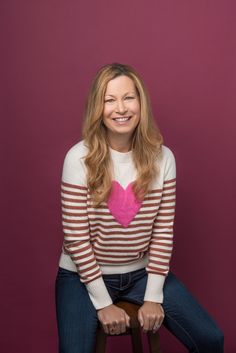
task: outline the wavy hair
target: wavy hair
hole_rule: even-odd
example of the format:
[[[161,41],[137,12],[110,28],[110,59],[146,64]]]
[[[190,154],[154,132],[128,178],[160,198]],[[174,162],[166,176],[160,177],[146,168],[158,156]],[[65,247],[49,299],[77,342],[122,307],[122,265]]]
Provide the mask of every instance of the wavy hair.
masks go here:
[[[134,131],[131,144],[133,161],[137,171],[137,177],[132,186],[133,191],[138,199],[142,200],[148,192],[150,184],[160,170],[156,162],[157,157],[161,152],[161,147],[163,143],[163,138],[158,127],[153,119],[149,95],[143,81],[136,71],[131,66],[117,63],[102,66],[95,76],[91,85],[87,100],[82,130],[82,135],[85,143],[88,148],[88,152],[85,158],[85,164],[87,168],[87,183],[91,199],[94,203],[94,207],[99,207],[103,201],[107,201],[111,189],[112,177],[112,167],[106,130],[107,129],[103,123],[103,117],[104,99],[107,85],[109,81],[121,75],[125,75],[132,79],[136,88],[138,94],[140,105],[140,120]]]

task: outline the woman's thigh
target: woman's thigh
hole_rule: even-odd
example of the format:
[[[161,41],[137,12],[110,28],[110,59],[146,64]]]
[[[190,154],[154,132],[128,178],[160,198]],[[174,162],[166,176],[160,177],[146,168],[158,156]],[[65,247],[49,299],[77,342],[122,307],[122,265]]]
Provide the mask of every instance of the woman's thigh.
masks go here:
[[[166,279],[164,287],[164,299],[163,306],[165,313],[164,326],[170,331],[188,348],[189,352],[204,353],[223,353],[223,348],[224,340],[223,335],[216,323],[209,315],[206,311],[191,294],[183,284],[170,272]]]
[[[55,292],[57,321],[59,341],[59,353],[92,353],[96,335],[97,321],[98,323],[96,311],[90,299],[85,285],[81,282],[79,277],[76,272],[66,270],[59,267],[56,279],[55,288]]]

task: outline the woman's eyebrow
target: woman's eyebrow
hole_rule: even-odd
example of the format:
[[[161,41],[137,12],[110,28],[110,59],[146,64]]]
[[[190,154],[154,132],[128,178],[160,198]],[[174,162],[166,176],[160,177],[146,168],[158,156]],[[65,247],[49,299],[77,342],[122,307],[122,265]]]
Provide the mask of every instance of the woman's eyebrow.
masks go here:
[[[137,94],[135,92],[131,91],[127,92],[123,95],[123,97],[127,95],[128,94]],[[117,96],[115,96],[111,94],[105,94],[105,96],[110,96],[115,98]]]

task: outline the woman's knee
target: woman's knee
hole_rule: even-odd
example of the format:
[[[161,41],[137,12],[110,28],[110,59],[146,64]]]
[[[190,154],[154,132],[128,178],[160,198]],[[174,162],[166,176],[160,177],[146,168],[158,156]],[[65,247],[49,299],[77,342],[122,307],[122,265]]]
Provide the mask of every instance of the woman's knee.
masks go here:
[[[208,331],[206,330],[203,335],[199,337],[199,339],[197,343],[197,345],[199,348],[199,353],[223,353],[224,351],[224,335],[222,331],[218,328],[216,327],[212,330]]]
[[[210,342],[210,345],[213,347],[215,347],[214,350],[215,348],[214,352],[221,353],[223,353],[224,343],[224,335],[222,331],[218,328],[216,328],[209,338]]]

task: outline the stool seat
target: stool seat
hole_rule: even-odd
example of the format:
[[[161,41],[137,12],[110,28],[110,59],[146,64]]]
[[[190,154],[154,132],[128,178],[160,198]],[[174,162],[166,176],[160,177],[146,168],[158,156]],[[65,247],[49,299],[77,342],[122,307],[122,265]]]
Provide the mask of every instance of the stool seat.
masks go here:
[[[126,332],[119,335],[114,335],[106,334],[103,329],[102,325],[99,323],[97,330],[96,340],[95,353],[106,353],[106,340],[108,336],[110,337],[126,335],[130,335],[132,343],[132,349],[133,353],[143,353],[142,341],[141,330],[138,319],[138,311],[141,305],[139,305],[125,301],[119,301],[114,304],[123,309],[129,315],[130,319],[130,328],[127,328]],[[147,333],[149,348],[149,353],[161,353],[160,346],[159,332],[153,333],[152,331],[148,331]]]

